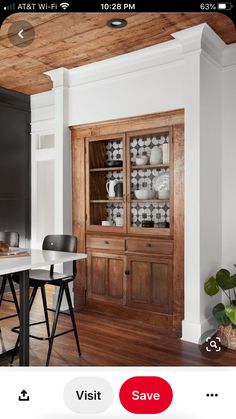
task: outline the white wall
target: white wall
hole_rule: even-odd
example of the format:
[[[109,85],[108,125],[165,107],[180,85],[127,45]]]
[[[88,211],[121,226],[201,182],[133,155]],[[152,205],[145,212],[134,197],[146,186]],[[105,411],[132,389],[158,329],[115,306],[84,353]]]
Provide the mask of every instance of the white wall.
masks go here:
[[[236,65],[232,65],[225,69],[222,74],[223,83],[222,110],[223,116],[222,135],[223,139],[222,146],[222,168],[223,172],[222,183],[222,266],[235,273],[235,269],[232,264],[236,262],[236,190],[235,186],[236,174]],[[235,45],[234,54],[235,60],[236,62],[236,47]]]
[[[146,114],[176,109],[184,107],[183,93],[182,64],[181,60],[177,62],[147,69],[141,70],[135,70],[131,73],[116,77],[111,77],[105,80],[93,81],[84,85],[76,85],[69,88],[69,124],[74,125],[82,123],[86,123]],[[94,70],[96,73],[96,63]]]
[[[204,291],[204,283],[206,279],[216,272],[221,266],[221,254],[222,212],[221,208],[222,194],[221,186],[222,170],[222,149],[221,145],[222,141],[222,94],[221,71],[219,71],[219,66],[206,55],[202,52],[201,61],[201,77],[200,100],[200,118],[201,122],[200,127],[200,285],[200,305],[202,328],[210,329],[211,322],[214,327],[214,322],[212,322],[212,305],[219,302],[219,295],[213,298],[206,295]]]

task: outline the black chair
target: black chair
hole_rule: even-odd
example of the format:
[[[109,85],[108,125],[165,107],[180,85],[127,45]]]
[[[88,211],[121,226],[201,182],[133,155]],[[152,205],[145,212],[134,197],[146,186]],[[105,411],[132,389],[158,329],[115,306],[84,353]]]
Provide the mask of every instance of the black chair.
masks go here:
[[[69,275],[61,273],[54,272],[54,265],[49,266],[51,271],[39,269],[30,271],[29,278],[30,287],[33,289],[29,301],[29,310],[31,310],[34,301],[39,288],[41,291],[42,301],[43,305],[45,320],[37,322],[30,323],[30,326],[46,323],[47,335],[46,337],[38,336],[30,334],[30,337],[40,340],[49,340],[49,346],[47,355],[46,366],[49,365],[53,344],[55,338],[71,332],[74,332],[75,339],[79,355],[81,355],[79,341],[74,314],[69,288],[68,284],[75,279],[76,271],[76,261],[73,261],[73,274]],[[77,239],[75,236],[67,235],[49,235],[44,238],[42,249],[45,250],[50,250],[68,252],[77,252]],[[47,308],[47,304],[45,288],[46,285],[52,285],[59,288],[57,302],[55,310]],[[68,315],[70,316],[73,328],[57,334],[56,331],[59,314]],[[64,293],[68,304],[69,312],[60,312],[61,305]],[[52,311],[55,313],[51,330],[50,327],[48,315],[48,311]],[[19,326],[12,328],[13,332],[19,333]],[[17,351],[19,344],[19,335],[15,347],[15,352]],[[19,283],[19,279],[13,279]],[[12,363],[14,359],[14,355],[13,353]]]
[[[1,276],[2,280],[0,291],[0,307],[3,300],[12,303],[14,303],[16,310],[16,314],[10,315],[3,317],[0,318],[0,320],[5,320],[9,318],[17,316],[19,317],[19,306],[17,298],[13,281],[13,275],[9,274],[7,275]],[[16,232],[9,232],[5,231],[7,232],[0,232],[0,241],[5,241],[11,247],[19,247],[19,234]],[[7,284],[9,284],[10,289],[12,296],[13,299],[9,299],[4,296],[6,289]]]

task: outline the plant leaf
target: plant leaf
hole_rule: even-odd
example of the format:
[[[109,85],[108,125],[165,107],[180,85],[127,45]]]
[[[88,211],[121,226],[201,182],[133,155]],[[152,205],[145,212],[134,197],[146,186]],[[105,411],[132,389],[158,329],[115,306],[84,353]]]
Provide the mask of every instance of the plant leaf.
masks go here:
[[[212,296],[218,293],[220,288],[219,287],[216,281],[216,278],[212,276],[205,282],[204,287],[204,289],[206,293],[210,296]]]
[[[216,281],[219,286],[222,290],[228,289],[232,288],[230,286],[230,272],[226,269],[220,269],[216,274]]]
[[[230,324],[230,320],[229,319],[226,315],[225,311],[225,307],[222,303],[218,303],[213,309],[212,312],[214,317],[218,323],[218,324],[222,324],[222,325],[226,326]]]
[[[236,325],[236,307],[234,306],[226,306],[225,309],[226,316],[229,318],[233,325]]]
[[[235,274],[231,276],[230,279],[231,286],[232,288],[236,287],[236,274]]]

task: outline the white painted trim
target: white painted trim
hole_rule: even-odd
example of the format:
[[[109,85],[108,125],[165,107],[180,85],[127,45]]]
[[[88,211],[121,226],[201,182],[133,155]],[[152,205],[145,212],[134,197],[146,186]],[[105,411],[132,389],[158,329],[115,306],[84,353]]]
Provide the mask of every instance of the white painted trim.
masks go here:
[[[227,45],[226,46],[226,47],[223,54],[223,64],[225,68],[230,68],[236,65],[236,43],[233,44]]]
[[[171,63],[177,60],[181,59],[181,46],[174,40],[156,45],[109,59],[86,65],[69,70],[69,88],[101,80],[122,76],[127,77],[128,74],[155,67]]]
[[[69,86],[69,70],[68,70],[65,68],[61,67],[61,68],[56,69],[45,72],[44,74],[50,77],[53,82],[53,89],[60,87],[64,87],[64,88]]]
[[[53,119],[50,120],[33,122],[31,124],[31,134],[38,133],[42,133],[43,136],[44,132],[52,131],[54,134],[55,124],[55,120]]]
[[[212,57],[218,64],[223,64],[223,53],[226,45],[222,39],[210,28],[208,24],[204,23],[181,31],[173,33],[172,35],[175,39],[179,41],[182,46],[182,50],[184,54],[191,52],[202,49]]]
[[[193,323],[186,321],[187,320],[182,321],[182,328],[183,336],[181,340],[199,344],[200,340],[200,338],[205,332],[210,331],[211,331],[217,327],[216,323],[212,316],[200,323]]]
[[[34,157],[35,161],[40,161],[55,160],[56,158],[56,150],[53,148],[46,148],[48,149],[35,150],[35,152]]]

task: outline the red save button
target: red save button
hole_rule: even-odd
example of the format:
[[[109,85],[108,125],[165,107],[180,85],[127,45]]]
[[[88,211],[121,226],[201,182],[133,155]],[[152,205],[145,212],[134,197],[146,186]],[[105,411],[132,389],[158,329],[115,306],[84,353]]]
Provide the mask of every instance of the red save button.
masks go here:
[[[169,383],[165,380],[159,377],[151,376],[136,376],[138,377],[133,377],[125,381],[121,387],[119,395],[121,403],[125,409],[132,413],[141,414],[157,414],[162,412],[166,410],[170,405],[172,401],[173,397],[173,392],[171,387]]]

